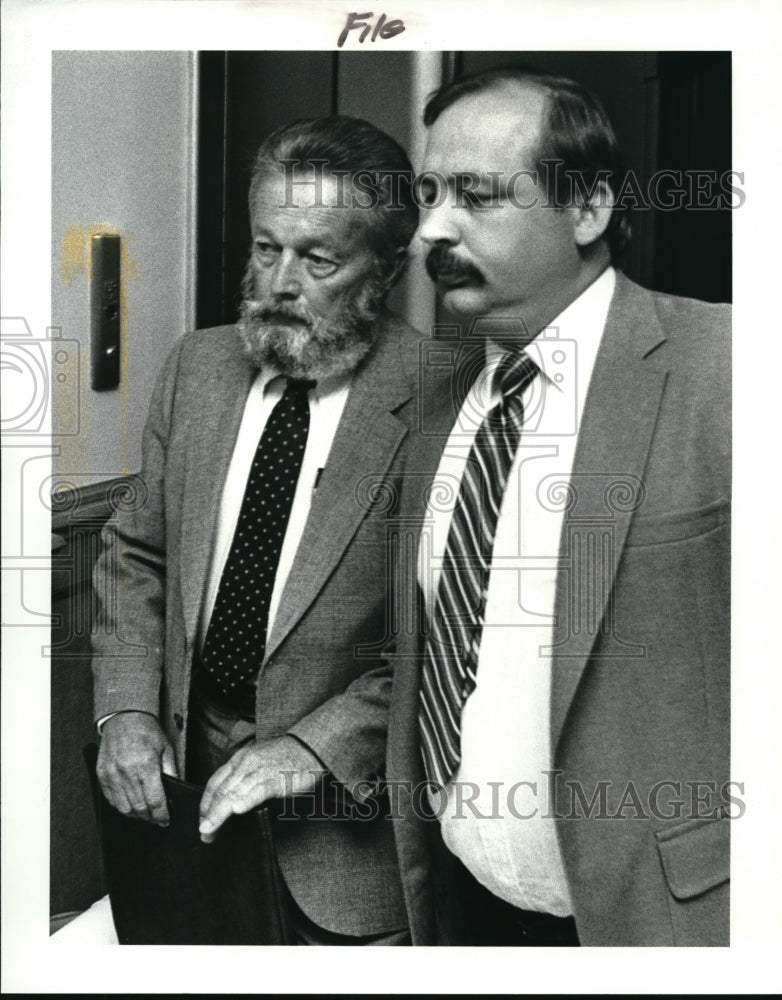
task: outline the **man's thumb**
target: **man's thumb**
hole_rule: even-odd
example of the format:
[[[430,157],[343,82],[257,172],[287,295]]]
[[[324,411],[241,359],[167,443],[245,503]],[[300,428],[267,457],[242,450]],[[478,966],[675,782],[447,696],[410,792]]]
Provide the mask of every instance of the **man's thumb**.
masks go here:
[[[167,744],[161,759],[161,765],[163,773],[177,778],[177,771],[173,749],[171,745]]]

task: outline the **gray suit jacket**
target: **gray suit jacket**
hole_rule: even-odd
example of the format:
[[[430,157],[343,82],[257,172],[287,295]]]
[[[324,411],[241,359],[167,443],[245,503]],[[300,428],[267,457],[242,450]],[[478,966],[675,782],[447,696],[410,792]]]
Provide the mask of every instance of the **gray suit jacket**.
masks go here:
[[[256,721],[259,740],[290,732],[311,748],[338,782],[356,794],[347,804],[365,803],[363,819],[280,820],[277,825],[277,848],[284,877],[299,906],[320,926],[344,934],[374,934],[406,925],[391,828],[364,785],[382,775],[391,672],[378,654],[387,636],[386,611],[388,498],[396,491],[415,402],[418,333],[389,314],[383,314],[378,345],[355,378],[268,641],[257,684]],[[121,516],[116,536],[109,525],[96,571],[96,593],[112,595],[101,605],[94,643],[95,717],[130,708],[156,714],[173,744],[180,773],[184,773],[189,694],[194,644],[214,538],[221,492],[254,370],[242,353],[233,326],[186,334],[169,356],[154,395],[144,436],[140,503]],[[317,809],[331,815],[337,808],[325,801]]]
[[[583,413],[569,491],[558,493],[567,505],[560,544],[550,713],[556,787],[557,829],[581,942],[587,945],[679,945],[728,943],[729,821],[720,809],[729,805],[729,687],[730,309],[652,293],[619,276]],[[437,823],[421,821],[413,797],[403,793],[395,830],[414,943],[433,943],[439,934],[434,916],[456,911]],[[389,724],[388,779],[414,785],[423,779],[417,724],[421,645],[419,632],[402,628],[398,644]],[[425,495],[461,400],[449,379],[432,392],[422,415],[423,433],[410,443],[401,511],[411,537],[401,551],[414,551],[424,511]],[[412,588],[415,568],[401,561],[399,573]]]

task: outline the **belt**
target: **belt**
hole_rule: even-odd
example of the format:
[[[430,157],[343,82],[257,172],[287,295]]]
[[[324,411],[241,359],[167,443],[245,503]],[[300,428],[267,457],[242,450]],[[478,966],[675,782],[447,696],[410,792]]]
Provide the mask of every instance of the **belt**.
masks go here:
[[[221,691],[213,681],[210,674],[196,664],[194,671],[192,686],[195,693],[203,695],[219,709],[229,715],[235,715],[248,721],[253,721],[255,717],[255,706],[256,696],[255,677],[252,681],[240,683],[229,696]]]

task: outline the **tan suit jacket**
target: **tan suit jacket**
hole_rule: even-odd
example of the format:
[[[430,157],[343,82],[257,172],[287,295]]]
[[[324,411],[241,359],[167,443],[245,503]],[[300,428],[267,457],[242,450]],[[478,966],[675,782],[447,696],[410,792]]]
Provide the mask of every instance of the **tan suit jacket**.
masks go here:
[[[388,498],[397,488],[415,400],[417,332],[387,313],[379,321],[379,344],[355,377],[271,631],[257,683],[256,718],[258,740],[292,733],[310,747],[334,777],[366,805],[362,819],[281,820],[277,825],[277,843],[283,875],[300,908],[321,927],[343,934],[376,934],[406,925],[390,822],[377,815],[382,806],[358,783],[374,781],[383,773],[391,667],[378,656],[388,632],[386,607]],[[190,683],[197,624],[203,601],[222,490],[254,370],[242,353],[234,327],[222,327],[186,335],[169,356],[153,398],[144,436],[140,502],[104,533],[104,549],[96,569],[96,593],[113,595],[101,608],[94,644],[95,717],[134,708],[157,715],[174,747],[180,773],[184,773]],[[327,801],[317,808],[323,812],[345,812]]]
[[[557,830],[581,943],[587,945],[677,945],[728,943],[729,821],[720,808],[731,810],[729,780],[729,691],[730,309],[652,293],[619,275],[581,421],[569,491],[560,544],[556,599],[550,720],[556,787]],[[419,818],[414,796],[402,792],[395,826],[413,943],[426,944],[448,935],[447,914],[457,913],[437,824]],[[400,551],[415,553],[427,492],[462,398],[454,379],[445,379],[427,396],[421,428],[409,448],[400,525],[410,536]],[[400,628],[389,726],[388,779],[403,784],[423,781],[417,718],[422,645],[419,629]],[[415,566],[401,560],[399,588],[414,588]]]

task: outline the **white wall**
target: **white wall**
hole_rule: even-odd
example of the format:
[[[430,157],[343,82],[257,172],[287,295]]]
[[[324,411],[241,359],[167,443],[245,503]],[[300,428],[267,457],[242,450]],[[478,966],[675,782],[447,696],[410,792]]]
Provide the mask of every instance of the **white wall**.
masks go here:
[[[61,327],[64,341],[78,341],[79,393],[75,392],[75,351],[69,350],[65,386],[54,384],[53,434],[59,435],[60,454],[54,459],[55,478],[79,486],[139,470],[141,430],[155,379],[169,346],[193,323],[195,211],[195,119],[196,85],[194,54],[185,52],[117,52],[65,51],[52,53],[52,325]],[[89,236],[95,232],[118,232],[122,238],[122,334],[121,383],[118,389],[97,392],[90,388],[90,340]]]

